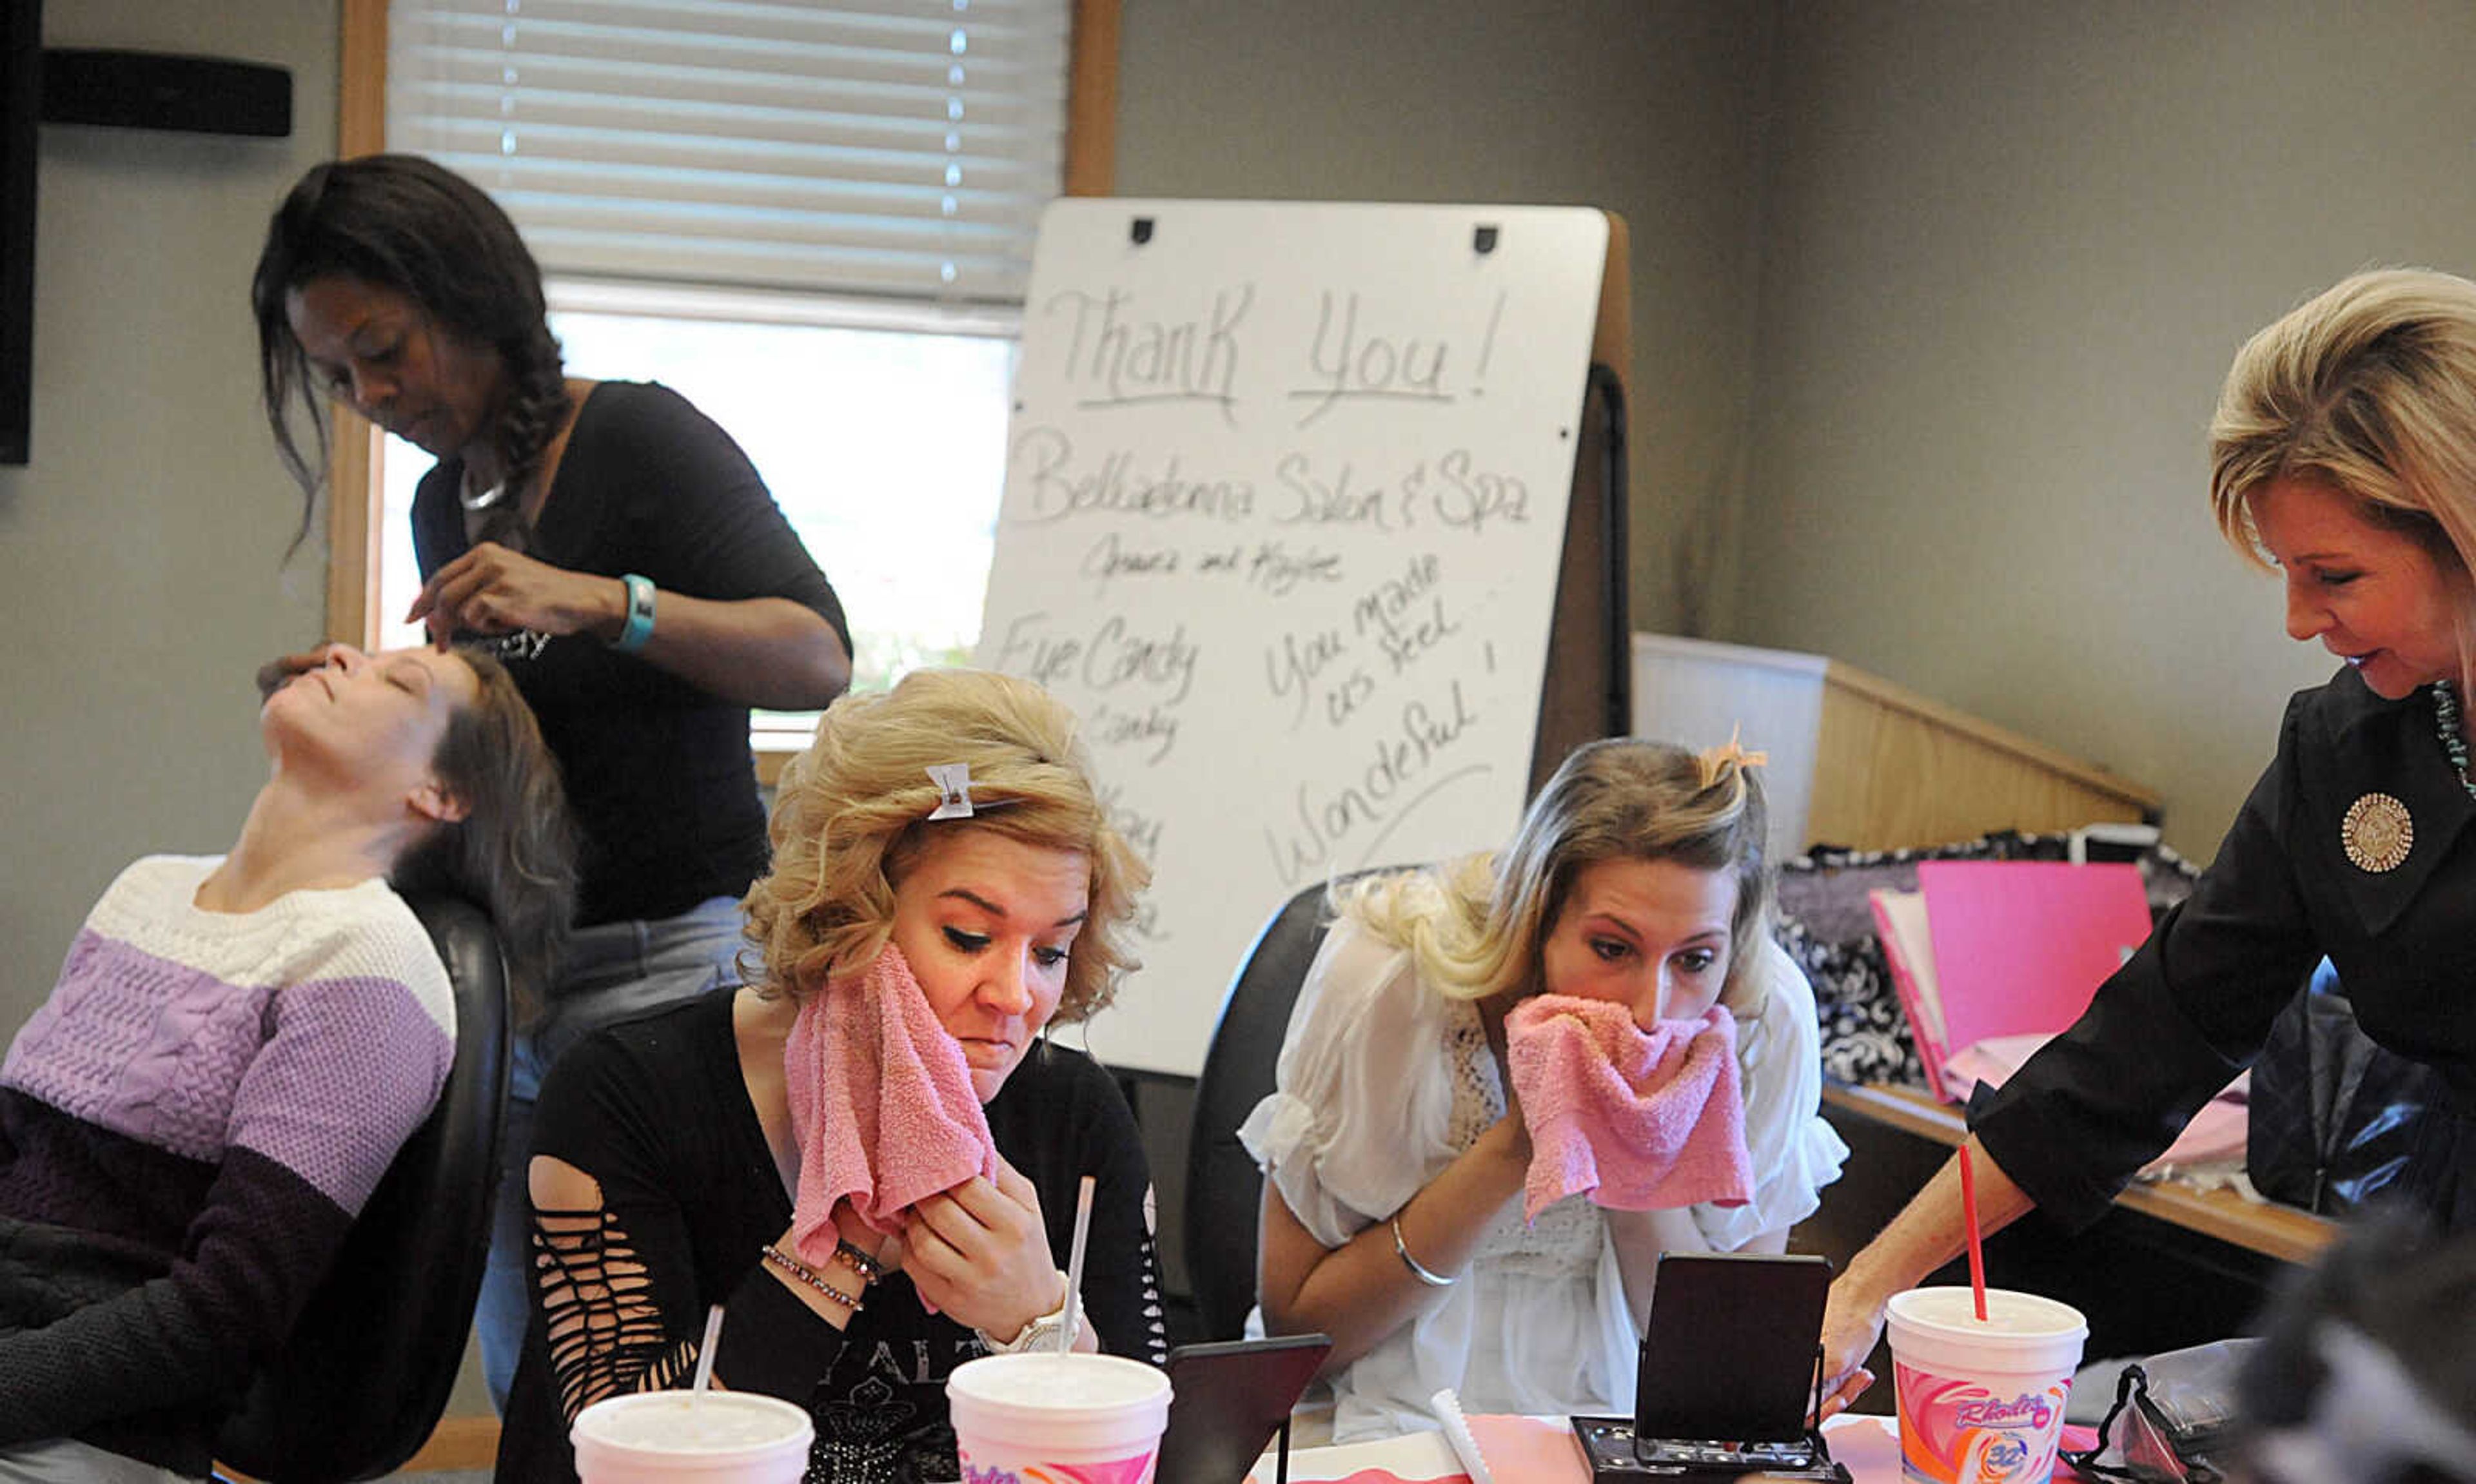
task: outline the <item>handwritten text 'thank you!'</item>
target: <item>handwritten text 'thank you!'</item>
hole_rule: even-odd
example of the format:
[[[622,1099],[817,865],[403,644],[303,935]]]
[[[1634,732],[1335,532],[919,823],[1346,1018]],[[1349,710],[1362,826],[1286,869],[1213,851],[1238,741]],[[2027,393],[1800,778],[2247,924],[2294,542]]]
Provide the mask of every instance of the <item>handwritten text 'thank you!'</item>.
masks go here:
[[[1100,410],[1175,403],[1207,404],[1235,427],[1245,387],[1257,289],[1250,282],[1217,286],[1186,303],[1154,303],[1123,286],[1063,289],[1047,297],[1038,312],[1063,326],[1061,382],[1082,410]],[[1481,396],[1505,306],[1503,291],[1475,307],[1472,322],[1437,325],[1433,306],[1406,307],[1367,289],[1320,289],[1309,331],[1298,344],[1262,355],[1281,399],[1294,408],[1294,426],[1308,427],[1348,403],[1370,401],[1453,404],[1464,396]]]

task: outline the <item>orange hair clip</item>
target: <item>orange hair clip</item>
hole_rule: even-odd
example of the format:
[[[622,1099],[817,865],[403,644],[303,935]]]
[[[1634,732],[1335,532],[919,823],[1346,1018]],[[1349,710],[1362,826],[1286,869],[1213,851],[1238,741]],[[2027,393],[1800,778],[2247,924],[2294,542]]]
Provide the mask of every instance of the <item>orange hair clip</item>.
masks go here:
[[[1768,765],[1768,752],[1748,751],[1740,742],[1741,727],[1732,727],[1732,735],[1726,743],[1706,749],[1697,754],[1701,787],[1707,789],[1725,779],[1731,771]]]

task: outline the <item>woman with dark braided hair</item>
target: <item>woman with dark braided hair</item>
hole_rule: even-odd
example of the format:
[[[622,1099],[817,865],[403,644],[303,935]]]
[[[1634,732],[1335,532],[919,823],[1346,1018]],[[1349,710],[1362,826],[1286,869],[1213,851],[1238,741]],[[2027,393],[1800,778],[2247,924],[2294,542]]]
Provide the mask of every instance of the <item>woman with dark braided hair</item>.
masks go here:
[[[749,707],[822,708],[849,684],[850,640],[837,597],[738,446],[682,398],[658,384],[568,379],[547,320],[540,271],[512,223],[483,190],[424,158],[384,154],[314,166],[274,212],[252,286],[265,404],[277,446],[305,490],[305,533],[330,440],[321,404],[331,396],[435,457],[410,512],[423,588],[410,612],[439,641],[484,642],[516,677],[564,771],[584,848],[576,934],[543,1016],[520,1044],[511,1095],[510,1171],[479,1323],[493,1395],[504,1398],[525,1316],[523,1174],[534,1090],[557,1053],[597,1026],[737,979],[738,900],[768,861],[765,827],[748,740]],[[318,661],[311,653],[270,665],[265,683]]]

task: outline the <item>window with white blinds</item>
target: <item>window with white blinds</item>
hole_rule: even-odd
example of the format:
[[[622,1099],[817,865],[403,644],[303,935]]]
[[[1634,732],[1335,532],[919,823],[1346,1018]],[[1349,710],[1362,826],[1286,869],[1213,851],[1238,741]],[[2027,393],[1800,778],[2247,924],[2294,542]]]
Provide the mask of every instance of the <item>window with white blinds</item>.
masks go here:
[[[1071,0],[393,0],[388,12],[387,147],[428,155],[488,188],[509,212],[548,275],[757,287],[973,305],[1021,303],[1040,209],[1061,189],[1066,114]]]

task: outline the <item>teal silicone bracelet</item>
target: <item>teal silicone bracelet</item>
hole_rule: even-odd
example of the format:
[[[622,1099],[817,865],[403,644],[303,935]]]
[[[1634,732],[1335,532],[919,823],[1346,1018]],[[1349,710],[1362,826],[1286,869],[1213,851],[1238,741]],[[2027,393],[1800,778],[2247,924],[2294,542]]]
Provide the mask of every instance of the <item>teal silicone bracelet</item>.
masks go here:
[[[611,648],[622,653],[633,654],[640,651],[653,634],[655,626],[655,584],[647,578],[633,573],[624,575],[621,580],[627,590],[628,609],[621,632],[611,641]]]

